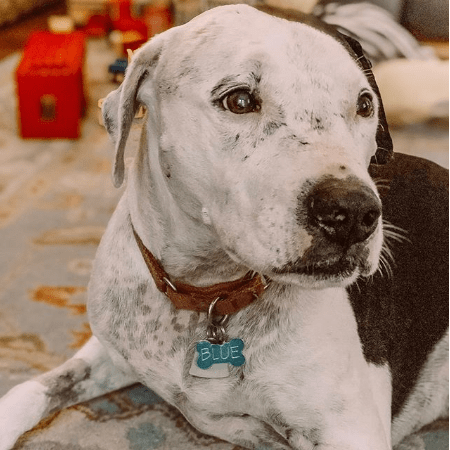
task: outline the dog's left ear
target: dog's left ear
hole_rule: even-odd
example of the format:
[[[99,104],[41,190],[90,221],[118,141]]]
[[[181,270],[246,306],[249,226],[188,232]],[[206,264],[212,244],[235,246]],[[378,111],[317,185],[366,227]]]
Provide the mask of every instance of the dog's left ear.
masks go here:
[[[145,79],[152,76],[162,51],[164,33],[155,37],[136,52],[127,68],[125,78],[121,86],[116,90],[108,94],[102,106],[102,113],[105,126],[115,146],[115,156],[113,172],[113,182],[115,187],[119,187],[123,184],[125,170],[124,161],[124,154],[126,144],[134,117],[139,108],[138,92],[139,88]]]
[[[372,66],[371,62],[367,59],[359,42],[351,37],[350,37],[339,32],[340,35],[350,48],[357,63],[361,67],[371,86],[378,98],[379,104],[379,109],[378,113],[379,119],[378,129],[376,134],[377,150],[373,157],[372,155],[371,164],[386,164],[394,157],[392,140],[390,135],[386,118],[380,93],[371,68]]]

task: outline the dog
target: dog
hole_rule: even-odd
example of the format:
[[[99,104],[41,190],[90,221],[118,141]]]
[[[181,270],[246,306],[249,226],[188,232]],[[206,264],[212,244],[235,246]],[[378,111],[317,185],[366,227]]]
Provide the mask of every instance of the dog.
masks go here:
[[[407,435],[438,418],[448,416],[447,336],[444,256],[445,242],[432,235],[414,234],[431,231],[439,210],[445,209],[442,169],[421,160],[394,154],[379,92],[368,61],[356,41],[306,18],[304,23],[290,22],[242,4],[215,8],[150,40],[134,54],[121,87],[109,94],[103,105],[104,123],[116,147],[113,181],[117,187],[125,181],[124,153],[133,118],[140,104],[146,108],[139,150],[127,175],[127,186],[98,249],[89,288],[88,313],[94,337],[64,365],[13,388],[0,400],[1,450],[10,449],[19,436],[51,412],[137,382],[145,384],[181,412],[199,431],[247,448],[342,450],[389,450]],[[419,166],[418,176],[396,176],[399,169]],[[414,208],[419,204],[428,210],[419,216]],[[400,222],[387,223],[397,214]]]

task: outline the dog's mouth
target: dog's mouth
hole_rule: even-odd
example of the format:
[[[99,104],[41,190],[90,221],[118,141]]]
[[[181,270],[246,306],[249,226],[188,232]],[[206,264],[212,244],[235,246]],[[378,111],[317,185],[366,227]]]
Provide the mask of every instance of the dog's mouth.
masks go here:
[[[311,263],[306,263],[303,261],[291,262],[280,268],[273,269],[273,272],[277,274],[295,274],[324,277],[340,277],[345,278],[353,275],[353,274],[360,266],[359,262],[352,258],[342,258],[336,261],[330,260]]]
[[[273,273],[279,275],[287,275],[291,274],[298,275],[302,275],[322,280],[344,280],[355,276],[355,272],[359,275],[368,275],[371,271],[371,267],[368,261],[368,250],[365,248],[358,251],[350,251],[340,255],[330,255],[326,257],[319,258],[303,257],[288,263],[281,267],[272,269]]]

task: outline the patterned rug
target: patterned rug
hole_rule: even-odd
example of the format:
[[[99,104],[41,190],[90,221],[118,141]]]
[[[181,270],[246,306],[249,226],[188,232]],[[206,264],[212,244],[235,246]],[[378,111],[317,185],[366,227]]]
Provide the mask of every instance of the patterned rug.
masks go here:
[[[15,450],[109,450],[113,449],[146,450],[154,449],[167,450],[191,450],[204,448],[218,450],[239,450],[240,448],[197,432],[181,415],[177,410],[166,403],[154,393],[140,384],[137,384],[84,404],[78,405],[56,414],[41,423],[34,431],[27,434]],[[447,422],[437,422],[423,432],[408,439],[398,450],[448,450],[448,433]],[[270,446],[263,446],[258,450],[270,450]]]
[[[91,41],[88,46],[87,71],[88,108],[80,140],[24,141],[17,136],[16,104],[13,74],[19,59],[19,54],[0,62],[0,239],[2,243],[0,254],[0,396],[13,386],[60,364],[82,346],[90,336],[86,315],[86,287],[96,247],[121,193],[113,188],[110,179],[112,149],[105,131],[98,123],[97,101],[116,87],[109,79],[107,67],[115,57],[104,41]],[[201,434],[194,430],[179,413],[148,389],[140,385],[134,385],[103,397],[72,407],[48,417],[33,430],[22,437],[14,450],[191,450],[205,448],[213,450],[239,450],[235,446]],[[446,127],[421,125],[416,127],[399,130],[393,135],[398,150],[423,156],[422,149],[428,149],[428,155],[442,164],[448,159],[447,147],[448,133]],[[448,429],[446,421],[434,425],[413,438],[405,449],[448,450]],[[137,144],[134,134],[131,147]]]

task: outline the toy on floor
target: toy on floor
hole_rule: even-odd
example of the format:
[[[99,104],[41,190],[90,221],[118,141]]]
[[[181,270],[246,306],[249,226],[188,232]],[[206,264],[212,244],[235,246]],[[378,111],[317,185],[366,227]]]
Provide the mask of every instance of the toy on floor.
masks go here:
[[[21,136],[25,138],[78,138],[80,134],[80,123],[86,105],[83,87],[83,67],[85,51],[85,35],[80,32],[61,34],[56,34],[48,32],[37,32],[32,35],[27,44],[21,61],[16,71],[17,88],[19,112],[19,125]]]
[[[113,75],[113,81],[119,83],[123,81],[125,73],[125,71],[128,65],[128,60],[123,58],[118,58],[113,62],[115,63],[110,64],[107,71]]]
[[[108,71],[114,75],[114,80],[112,81],[120,82],[120,77],[124,76],[126,69],[131,60],[133,56],[133,51],[129,49],[127,51],[128,58],[124,59],[120,58],[116,59],[114,63],[110,65]],[[98,120],[100,125],[104,127],[103,117],[101,111],[103,103],[105,99],[103,98],[98,100],[98,105],[99,111]],[[135,115],[135,119],[140,119],[144,117],[145,113],[145,108],[141,105]]]
[[[102,37],[106,36],[108,32],[112,29],[112,24],[109,15],[105,13],[106,14],[95,14],[89,17],[86,24],[83,28],[83,30],[88,36],[93,37]]]
[[[147,25],[143,20],[132,17],[131,10],[131,0],[112,0],[110,6],[110,16],[112,20],[112,25],[114,30],[111,34],[110,39],[119,55],[126,55],[127,49],[135,50],[147,41],[149,37],[149,31]]]
[[[68,13],[74,20],[78,26],[85,26],[93,15],[102,15],[107,14],[112,0],[66,0],[66,2]],[[133,12],[140,13],[146,7],[153,4],[155,0],[132,0]]]

